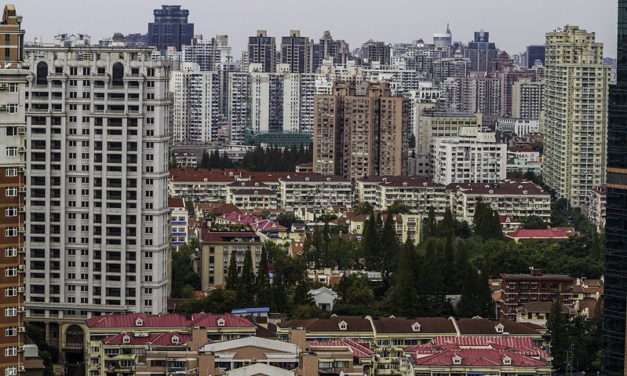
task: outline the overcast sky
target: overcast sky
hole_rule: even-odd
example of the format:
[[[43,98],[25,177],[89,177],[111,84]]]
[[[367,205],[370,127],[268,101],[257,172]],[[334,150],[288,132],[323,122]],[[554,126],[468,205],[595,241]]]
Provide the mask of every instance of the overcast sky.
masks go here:
[[[202,34],[206,37],[227,33],[236,60],[240,58],[240,51],[245,48],[247,36],[253,35],[257,29],[267,29],[270,36],[288,35],[289,29],[301,29],[301,35],[318,40],[325,30],[330,30],[334,39],[345,39],[350,45],[351,50],[370,38],[390,42],[408,42],[421,38],[430,43],[434,32],[443,32],[448,20],[455,41],[467,42],[473,38],[473,32],[482,28],[490,33],[490,40],[511,54],[520,53],[528,44],[540,44],[544,42],[544,33],[568,24],[596,32],[597,41],[604,42],[604,56],[616,57],[617,0],[315,0],[311,1],[293,0],[180,0],[175,2],[146,0],[13,0],[18,12],[22,16],[27,41],[39,35],[46,41],[51,41],[54,35],[60,33],[85,33],[91,35],[93,43],[116,32],[127,33],[147,33],[147,23],[153,20],[152,10],[163,4],[179,4],[190,11],[190,22],[195,23],[195,34]]]

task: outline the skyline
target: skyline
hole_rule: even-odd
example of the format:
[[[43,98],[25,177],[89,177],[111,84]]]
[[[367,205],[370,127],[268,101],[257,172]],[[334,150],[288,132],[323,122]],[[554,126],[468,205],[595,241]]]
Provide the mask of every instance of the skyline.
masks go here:
[[[195,23],[195,33],[209,38],[219,34],[227,34],[235,59],[240,59],[240,54],[246,47],[246,38],[260,29],[268,30],[268,35],[279,37],[287,34],[291,29],[299,29],[303,35],[317,41],[325,30],[329,30],[334,39],[345,39],[353,50],[369,39],[382,40],[389,43],[408,42],[421,39],[430,44],[433,33],[443,32],[449,22],[454,41],[469,42],[473,37],[473,32],[482,29],[490,33],[490,40],[511,55],[521,53],[527,45],[543,44],[545,33],[567,25],[576,25],[596,34],[596,39],[604,44],[604,57],[616,58],[616,22],[607,22],[617,18],[617,10],[613,1],[592,2],[581,0],[533,0],[523,3],[495,0],[476,0],[471,7],[466,1],[454,0],[433,4],[425,1],[391,0],[384,9],[372,0],[361,1],[358,8],[348,2],[318,1],[319,6],[304,11],[287,0],[270,0],[258,3],[239,0],[217,4],[196,1],[184,0],[170,3],[179,4],[190,11],[190,22]],[[70,0],[59,0],[54,2],[54,8],[71,8],[72,12],[58,14],[53,25],[48,16],[53,7],[42,6],[42,1],[24,0],[18,4],[26,33],[26,42],[40,36],[47,43],[58,33],[84,33],[90,35],[94,44],[116,32],[127,33],[147,33],[147,24],[153,20],[153,10],[161,7],[163,1],[141,0],[126,2],[112,0],[105,3]],[[418,24],[411,25],[414,12],[418,12]],[[105,21],[113,17],[119,20],[115,25]],[[512,15],[518,16],[505,22],[504,18]],[[426,17],[419,16],[425,10],[430,11]],[[89,17],[89,14],[98,14],[98,18]],[[124,6],[124,12],[114,12]],[[372,26],[378,21],[382,27]],[[356,23],[347,20],[364,20]],[[237,15],[237,18],[229,17],[224,15]],[[489,17],[496,13],[501,17]],[[355,15],[347,19],[346,14]],[[452,15],[450,9],[457,9]]]

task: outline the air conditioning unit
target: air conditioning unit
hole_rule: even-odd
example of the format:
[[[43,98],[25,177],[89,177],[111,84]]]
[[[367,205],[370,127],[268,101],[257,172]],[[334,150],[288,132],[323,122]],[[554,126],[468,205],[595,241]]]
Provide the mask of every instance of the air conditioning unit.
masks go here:
[[[25,270],[25,265],[19,265],[18,267],[18,271],[20,272],[24,272]]]
[[[23,287],[18,287],[17,291],[19,292],[17,293],[23,293],[25,292],[25,288]]]
[[[24,306],[20,306],[18,307],[17,308],[17,312],[20,313],[25,313],[25,308]]]
[[[23,153],[27,152],[26,151],[26,147],[25,146],[21,146],[18,148],[18,152]]]
[[[18,134],[26,134],[26,127],[18,127]]]
[[[24,346],[19,346],[18,348],[18,352],[24,352]]]
[[[20,186],[18,189],[19,193],[26,193],[26,187],[24,186]]]
[[[22,172],[21,173],[25,172],[25,167],[21,166],[19,167],[18,168],[18,172]]]
[[[0,91],[4,91],[8,90],[8,85],[6,83],[2,83],[1,85],[0,83]]]
[[[21,333],[25,333],[26,329],[25,331],[25,327],[21,326],[19,327],[18,328],[18,332]]]
[[[18,208],[18,212],[21,213],[25,213],[25,207],[22,206]]]
[[[19,233],[25,233],[25,227],[19,227],[18,229]]]
[[[18,253],[25,253],[25,247],[18,247]]]
[[[6,112],[7,110],[7,106],[5,105],[0,105],[0,112]]]
[[[25,367],[23,366],[18,366],[18,372],[25,372]]]

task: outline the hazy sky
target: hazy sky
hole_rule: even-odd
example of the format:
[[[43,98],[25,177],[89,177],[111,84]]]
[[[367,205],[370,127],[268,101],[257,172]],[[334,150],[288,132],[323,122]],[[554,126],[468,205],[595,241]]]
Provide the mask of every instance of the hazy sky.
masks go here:
[[[490,38],[499,48],[514,54],[522,51],[526,45],[544,43],[544,33],[569,23],[596,33],[597,41],[604,42],[604,56],[616,57],[617,0],[315,0],[311,1],[293,0],[181,0],[174,2],[146,0],[13,0],[18,12],[22,16],[27,41],[39,35],[46,41],[51,41],[54,35],[62,32],[90,34],[93,43],[118,31],[124,34],[138,32],[147,33],[147,23],[153,20],[152,10],[163,4],[179,4],[190,11],[190,22],[195,23],[195,34],[202,34],[206,37],[227,33],[236,60],[240,58],[240,51],[245,48],[247,36],[253,35],[257,29],[267,29],[270,36],[288,35],[289,29],[301,29],[301,35],[318,40],[325,30],[330,30],[334,39],[345,39],[350,45],[351,50],[370,38],[390,42],[408,42],[421,38],[430,43],[433,32],[443,32],[448,20],[455,41],[467,42],[473,38],[473,32],[482,28],[490,33]]]

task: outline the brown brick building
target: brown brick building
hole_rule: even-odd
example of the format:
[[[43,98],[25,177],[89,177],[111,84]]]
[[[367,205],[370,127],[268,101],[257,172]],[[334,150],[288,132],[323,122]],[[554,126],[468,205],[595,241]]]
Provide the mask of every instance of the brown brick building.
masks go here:
[[[575,283],[575,279],[567,275],[545,274],[539,269],[531,269],[530,274],[501,274],[501,287],[503,294],[503,298],[500,308],[502,318],[516,319],[516,309],[529,303],[534,302],[551,302],[558,297],[561,303],[568,305],[573,304],[573,287]]]
[[[4,10],[0,27],[0,39],[4,45],[0,54],[0,304],[2,312],[0,312],[0,375],[11,375],[24,374],[24,205],[24,174],[25,132],[24,92],[27,71],[20,68],[23,55],[23,40],[24,32],[21,28],[21,17],[16,15],[14,5],[6,5]]]
[[[353,82],[339,82],[334,85],[332,95],[316,95],[314,101],[314,172],[327,175],[339,175],[352,179],[375,175],[402,175],[406,173],[409,134],[410,130],[408,121],[409,103],[407,99],[399,97],[392,97],[389,86],[384,83],[369,83],[364,87],[357,87]]]

